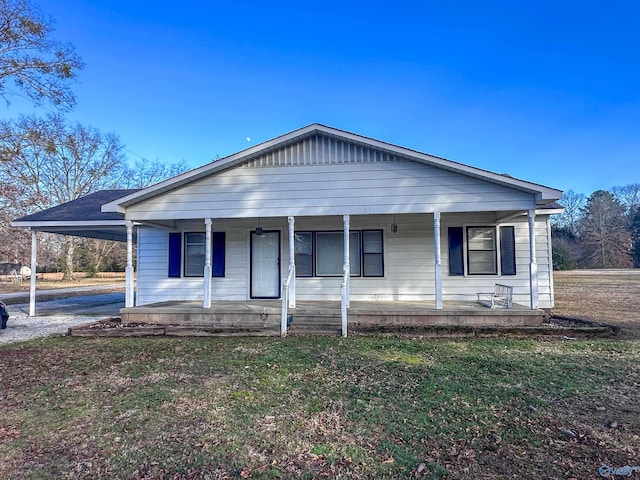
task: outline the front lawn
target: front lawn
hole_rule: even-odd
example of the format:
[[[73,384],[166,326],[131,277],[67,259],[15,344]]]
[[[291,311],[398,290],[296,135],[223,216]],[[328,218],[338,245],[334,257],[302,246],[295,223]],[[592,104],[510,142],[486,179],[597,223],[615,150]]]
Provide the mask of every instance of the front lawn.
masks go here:
[[[0,478],[15,479],[107,478],[202,479],[229,478],[464,478],[597,478],[599,466],[640,465],[640,342],[633,340],[443,340],[383,337],[319,338],[218,338],[196,339],[146,338],[91,339],[64,337],[0,347],[0,380],[4,396],[0,418]]]

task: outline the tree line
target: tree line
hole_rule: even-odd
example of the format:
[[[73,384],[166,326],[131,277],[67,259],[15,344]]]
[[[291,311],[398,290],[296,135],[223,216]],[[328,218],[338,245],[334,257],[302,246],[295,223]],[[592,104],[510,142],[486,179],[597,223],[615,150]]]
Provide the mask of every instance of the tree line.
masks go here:
[[[559,203],[565,208],[563,214],[552,216],[553,261],[555,269],[596,268],[621,268],[640,267],[640,184],[636,184],[614,187],[609,190],[597,190],[587,197],[583,194],[570,190],[564,193]]]
[[[187,170],[185,162],[166,165],[158,160],[151,161],[141,158],[132,163],[127,157],[124,147],[116,133],[103,133],[97,128],[68,120],[64,114],[76,106],[76,99],[71,87],[84,65],[72,44],[54,39],[54,21],[28,0],[0,0],[0,95],[9,105],[15,97],[27,98],[36,106],[48,105],[55,110],[43,116],[32,114],[19,116],[16,120],[0,120],[0,262],[30,263],[30,234],[22,229],[14,229],[9,225],[13,219],[73,200],[102,189],[117,188],[141,188]],[[72,278],[77,267],[90,273],[105,269],[124,270],[125,250],[115,242],[40,234],[39,269],[63,271],[66,278]]]

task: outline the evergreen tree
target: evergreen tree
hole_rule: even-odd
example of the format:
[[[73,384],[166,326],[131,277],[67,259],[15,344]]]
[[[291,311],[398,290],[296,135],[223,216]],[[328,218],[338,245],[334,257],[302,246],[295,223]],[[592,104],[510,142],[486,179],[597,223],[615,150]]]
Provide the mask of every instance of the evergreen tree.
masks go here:
[[[624,207],[609,191],[599,190],[589,196],[582,211],[582,218],[579,223],[580,237],[582,248],[582,261],[584,266],[588,268],[624,268],[632,266],[631,255],[631,236],[627,226]]]
[[[633,261],[635,267],[640,267],[640,209],[636,207],[631,223],[631,235],[633,244],[632,253]]]

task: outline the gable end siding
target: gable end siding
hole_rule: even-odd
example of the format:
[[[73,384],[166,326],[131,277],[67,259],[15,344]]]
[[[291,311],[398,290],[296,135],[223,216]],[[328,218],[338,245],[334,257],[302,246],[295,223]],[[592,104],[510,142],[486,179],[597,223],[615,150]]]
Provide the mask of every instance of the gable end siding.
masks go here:
[[[310,215],[373,214],[483,211],[529,209],[535,204],[532,195],[496,184],[407,160],[398,160],[391,162],[339,164],[250,168],[235,168],[224,171],[128,208],[126,216],[132,220],[170,220],[212,218],[282,217],[289,215],[306,216]]]
[[[254,158],[243,164],[243,168],[255,168],[318,165],[388,162],[399,161],[400,157],[385,151],[322,135],[315,135],[271,152],[265,153]]]

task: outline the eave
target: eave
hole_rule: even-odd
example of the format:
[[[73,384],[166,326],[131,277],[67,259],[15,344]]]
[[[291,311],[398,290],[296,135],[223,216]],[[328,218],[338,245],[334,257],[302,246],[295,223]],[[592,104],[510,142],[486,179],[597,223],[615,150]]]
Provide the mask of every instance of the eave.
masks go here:
[[[556,189],[470,166],[446,159],[377,140],[319,124],[312,124],[305,127],[275,138],[177,176],[105,204],[101,207],[103,212],[116,212],[124,214],[127,207],[181,187],[205,177],[241,164],[257,156],[286,146],[313,135],[324,135],[337,138],[357,144],[382,150],[407,159],[498,184],[529,193],[535,196],[536,204],[541,205],[552,202],[561,198],[562,192]]]

